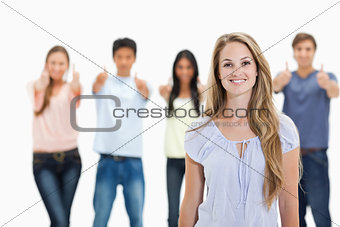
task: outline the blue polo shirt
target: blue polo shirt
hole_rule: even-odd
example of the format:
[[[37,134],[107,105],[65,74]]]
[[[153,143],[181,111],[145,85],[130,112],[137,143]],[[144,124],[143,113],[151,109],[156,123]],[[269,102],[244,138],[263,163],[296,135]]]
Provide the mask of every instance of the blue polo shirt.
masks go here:
[[[125,77],[117,76],[119,80],[112,76],[109,76],[100,91],[96,93],[92,92],[95,95],[113,95],[118,97],[121,103],[120,107],[115,105],[117,104],[113,100],[107,99],[96,99],[97,128],[106,128],[113,127],[117,124],[116,120],[121,120],[121,126],[118,130],[110,132],[96,132],[93,147],[94,151],[101,154],[109,154],[130,157],[134,157],[141,158],[143,151],[143,142],[142,135],[138,135],[143,132],[143,118],[138,117],[134,111],[129,111],[127,115],[126,109],[131,108],[136,109],[145,108],[148,100],[144,98],[141,94],[137,93],[138,89],[136,87],[133,76]],[[118,107],[124,110],[124,113],[122,110],[114,112],[118,118],[113,117],[113,110]],[[147,81],[147,86],[149,90],[149,97],[150,97],[152,90],[150,85]]]
[[[292,76],[291,80],[283,90],[284,100],[283,112],[289,116],[294,122],[299,130],[300,138],[300,144],[301,148],[328,148],[329,132],[329,122],[330,100],[327,95],[326,90],[319,87],[316,76],[319,71],[316,70],[310,74],[304,79],[299,76],[296,71],[292,72]],[[331,80],[337,81],[337,79],[333,73],[328,73]]]

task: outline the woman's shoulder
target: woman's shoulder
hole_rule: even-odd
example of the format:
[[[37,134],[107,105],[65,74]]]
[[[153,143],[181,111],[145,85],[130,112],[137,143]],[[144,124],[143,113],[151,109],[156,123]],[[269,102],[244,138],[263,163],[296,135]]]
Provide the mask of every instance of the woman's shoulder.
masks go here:
[[[208,143],[213,134],[213,122],[209,121],[211,120],[211,116],[200,116],[189,125],[185,133],[185,137],[184,146],[186,152],[189,156],[190,158],[199,163],[201,163],[206,153],[206,149],[204,149],[204,145]]]
[[[294,123],[292,119],[284,113],[282,112],[278,112],[278,114],[280,125],[282,124],[282,125],[284,124],[293,125]]]
[[[192,134],[205,132],[210,130],[213,122],[211,120],[210,122],[211,118],[210,116],[203,116],[201,115],[191,122],[191,124],[187,127],[186,134],[187,135],[188,135]]]
[[[282,113],[278,113],[279,119],[279,135],[282,147],[283,154],[298,147],[300,143],[298,130],[293,120],[288,116],[281,112]]]
[[[284,134],[291,133],[298,130],[297,129],[296,126],[293,120],[288,116],[282,112],[280,112],[278,113],[279,121],[280,134]]]

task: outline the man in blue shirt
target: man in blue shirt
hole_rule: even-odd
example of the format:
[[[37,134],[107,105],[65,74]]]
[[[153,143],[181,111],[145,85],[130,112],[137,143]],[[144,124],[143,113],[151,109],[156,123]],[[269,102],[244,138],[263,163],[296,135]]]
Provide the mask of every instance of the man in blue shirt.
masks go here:
[[[304,33],[298,33],[294,39],[292,45],[295,59],[298,65],[298,69],[290,73],[286,62],[286,70],[280,73],[273,81],[274,89],[276,93],[282,91],[285,97],[284,102],[283,112],[293,119],[299,131],[303,170],[303,174],[300,182],[301,188],[299,186],[299,211],[300,227],[306,227],[305,217],[307,205],[311,206],[312,212],[316,226],[331,226],[331,221],[329,209],[329,190],[328,161],[327,154],[329,135],[329,121],[330,99],[339,96],[339,88],[337,84],[337,80],[334,74],[325,72],[322,64],[320,70],[316,70],[312,65],[316,49],[316,42],[312,35]]]
[[[119,97],[120,104],[110,99],[102,99],[98,96],[96,100],[97,118],[97,128],[113,128],[120,120],[120,126],[117,130],[108,132],[96,131],[93,149],[100,154],[100,158],[97,170],[95,192],[93,202],[95,213],[94,227],[106,227],[109,219],[113,203],[116,196],[116,189],[119,184],[123,186],[123,191],[126,209],[129,216],[131,227],[142,227],[142,220],[145,190],[142,160],[142,136],[138,134],[142,133],[142,118],[135,112],[145,108],[149,96],[151,92],[151,87],[147,82],[136,77],[131,77],[130,70],[136,59],[136,43],[132,40],[128,38],[116,40],[113,45],[113,59],[117,67],[117,76],[108,76],[106,70],[98,75],[93,85],[93,95],[109,95]],[[130,108],[132,111],[124,111]]]

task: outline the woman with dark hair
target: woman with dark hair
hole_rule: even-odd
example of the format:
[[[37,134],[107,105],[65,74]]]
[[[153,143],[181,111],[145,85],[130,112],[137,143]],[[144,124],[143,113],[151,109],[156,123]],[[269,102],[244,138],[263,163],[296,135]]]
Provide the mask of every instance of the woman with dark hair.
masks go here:
[[[165,137],[165,154],[167,158],[167,185],[169,213],[168,220],[169,227],[178,226],[180,194],[181,186],[185,170],[185,157],[184,142],[185,130],[192,121],[200,115],[200,104],[202,100],[201,94],[204,88],[204,86],[200,83],[198,75],[198,68],[196,60],[193,54],[187,50],[183,50],[177,54],[173,67],[172,74],[173,87],[170,84],[166,85],[160,86],[159,91],[162,97],[168,102],[167,115],[168,116]]]
[[[70,120],[70,104],[72,99],[81,94],[81,86],[79,82],[79,75],[73,64],[73,80],[68,84],[63,77],[67,73],[69,66],[69,56],[65,48],[60,46],[55,46],[48,52],[45,63],[44,69],[39,79],[33,81],[28,84],[29,94],[32,98],[34,114],[33,121],[33,171],[35,180],[43,201],[45,205],[51,221],[51,226],[60,227],[69,226],[70,212],[72,203],[80,175],[81,169],[81,160],[77,146],[77,142],[78,132],[71,127]],[[76,106],[79,107],[79,100]]]

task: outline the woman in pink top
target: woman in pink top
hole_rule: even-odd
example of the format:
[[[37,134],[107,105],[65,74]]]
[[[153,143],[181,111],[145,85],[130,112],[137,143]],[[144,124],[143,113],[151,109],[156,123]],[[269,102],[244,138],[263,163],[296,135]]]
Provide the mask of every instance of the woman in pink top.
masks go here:
[[[80,175],[81,169],[81,161],[77,146],[77,140],[78,132],[71,127],[70,120],[70,105],[72,98],[81,94],[81,87],[79,81],[79,73],[75,71],[73,65],[73,80],[68,84],[63,77],[67,73],[69,66],[69,56],[65,48],[60,46],[55,46],[49,51],[47,55],[44,69],[39,79],[29,83],[28,87],[33,103],[34,114],[33,123],[33,168],[34,176],[37,186],[47,210],[51,221],[51,226],[69,226],[70,210]],[[78,101],[77,107],[80,105]]]

